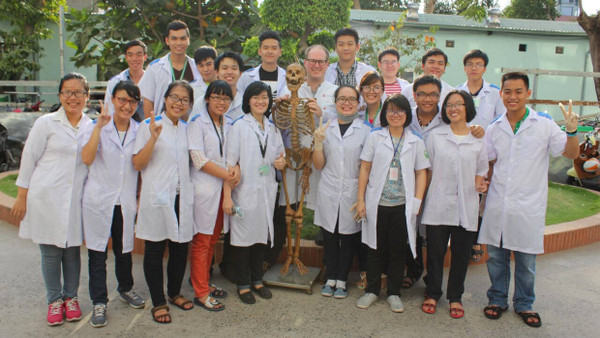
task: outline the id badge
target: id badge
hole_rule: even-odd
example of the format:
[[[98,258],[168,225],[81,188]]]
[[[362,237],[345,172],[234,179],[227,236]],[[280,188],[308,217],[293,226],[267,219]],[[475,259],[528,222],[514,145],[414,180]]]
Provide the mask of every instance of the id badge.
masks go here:
[[[475,108],[478,108],[480,105],[480,99],[478,98],[473,98],[473,100]]]
[[[399,172],[399,168],[395,167],[393,167],[389,169],[389,180],[393,181],[397,181],[398,180]]]
[[[265,176],[269,175],[270,171],[269,166],[265,164],[259,167],[259,175],[261,176]]]

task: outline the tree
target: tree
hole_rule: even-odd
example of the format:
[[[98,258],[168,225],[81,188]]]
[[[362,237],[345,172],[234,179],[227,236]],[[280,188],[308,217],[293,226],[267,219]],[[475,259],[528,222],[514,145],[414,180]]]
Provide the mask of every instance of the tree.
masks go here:
[[[588,36],[589,40],[590,52],[593,70],[595,72],[600,72],[600,11],[593,16],[589,16],[583,9],[581,0],[579,3],[579,7],[580,13],[577,19],[578,23],[584,30]],[[594,83],[598,101],[600,101],[600,78],[594,77]]]
[[[434,6],[434,10],[433,13],[436,14],[442,14],[453,15],[457,14],[457,10],[454,3],[448,0],[445,0],[441,1],[437,1]]]
[[[408,7],[407,8],[408,3],[413,2],[419,2],[419,0],[409,1],[411,0],[360,0],[359,3],[360,5],[358,9],[382,10],[387,11],[405,11]]]
[[[51,31],[47,26],[52,23],[57,23],[59,19],[58,15],[60,6],[65,4],[65,0],[33,0],[29,1],[4,0],[0,2],[0,20],[8,21],[11,25],[5,29],[0,29],[0,79],[7,80],[19,80],[26,74],[33,78],[33,73],[41,68],[37,60],[43,55],[43,48],[39,46],[40,41],[51,37]]]
[[[302,53],[308,46],[308,38],[311,34],[320,29],[337,30],[347,25],[349,20],[350,8],[352,4],[352,0],[329,0],[309,1],[287,0],[264,0],[260,8],[260,12],[263,22],[271,29],[282,32],[286,35],[299,39],[298,44],[298,53]]]
[[[162,56],[168,52],[164,39],[164,33],[169,22],[175,19],[180,19],[188,24],[191,36],[190,52],[203,44],[212,44],[215,48],[242,51],[242,44],[250,34],[251,27],[260,21],[255,0],[142,0],[134,1],[112,0],[101,0],[96,3],[97,8],[81,11],[71,10],[72,19],[68,25],[68,29],[73,32],[72,40],[66,43],[78,51],[72,59],[77,67],[98,65],[98,79],[107,79],[126,67],[120,52],[126,43],[133,39],[141,39],[149,46],[149,60]]]
[[[455,4],[458,14],[462,15],[468,18],[472,18],[478,21],[484,20],[487,16],[489,9],[499,8],[498,0],[456,0]]]
[[[504,16],[511,18],[530,19],[545,20],[554,20],[560,15],[556,9],[556,0],[511,0],[511,2],[504,10]]]

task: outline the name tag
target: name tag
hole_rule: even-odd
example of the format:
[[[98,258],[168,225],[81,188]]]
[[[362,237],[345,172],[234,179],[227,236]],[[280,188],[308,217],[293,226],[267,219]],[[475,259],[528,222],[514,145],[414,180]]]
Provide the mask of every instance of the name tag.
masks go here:
[[[478,98],[473,98],[474,104],[474,105],[477,109],[480,105],[480,99]]]
[[[270,171],[269,166],[265,164],[265,165],[260,166],[258,170],[259,170],[259,175],[261,176],[265,176],[269,175]]]
[[[393,167],[389,169],[389,180],[393,181],[397,181],[399,176],[399,168],[395,167]]]

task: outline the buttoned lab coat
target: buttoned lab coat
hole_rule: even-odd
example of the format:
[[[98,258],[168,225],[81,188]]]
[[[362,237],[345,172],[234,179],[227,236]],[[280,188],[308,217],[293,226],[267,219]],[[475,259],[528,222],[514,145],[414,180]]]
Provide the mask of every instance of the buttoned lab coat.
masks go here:
[[[313,93],[310,87],[306,82],[302,84],[298,91],[298,96],[301,98],[312,98],[316,99],[317,105],[321,108],[323,120],[324,123],[337,117],[337,111],[335,101],[335,92],[339,86],[324,80],[319,86],[314,94]],[[278,96],[290,95],[290,92],[287,86],[283,90],[282,95]],[[315,128],[318,128],[319,117],[315,115],[314,118],[315,124]]]
[[[82,245],[82,233],[81,202],[83,186],[88,170],[81,158],[81,128],[91,120],[83,113],[79,125],[79,130],[75,133],[71,127],[64,124],[69,122],[62,106],[57,112],[39,117],[34,123],[23,149],[16,186],[28,189],[26,205],[26,213],[19,226],[19,237],[30,239],[35,243],[53,245],[63,248]]]
[[[245,247],[260,243],[266,244],[268,238],[273,244],[273,216],[277,187],[277,183],[275,179],[275,169],[273,164],[276,159],[284,150],[281,134],[274,124],[265,117],[263,117],[265,132],[268,137],[264,161],[262,157],[258,140],[256,134],[261,135],[258,125],[251,114],[246,114],[234,122],[228,134],[227,147],[227,164],[231,166],[240,165],[241,177],[239,184],[232,192],[232,198],[234,205],[239,206],[244,214],[242,218],[230,217],[230,237],[232,246]],[[259,175],[259,168],[264,164],[269,166],[269,174],[265,176]],[[265,147],[265,139],[260,140]]]
[[[548,191],[549,154],[553,156],[559,156],[564,152],[567,137],[548,114],[536,112],[529,107],[529,115],[522,123],[515,136],[505,114],[489,125],[485,137],[489,161],[498,160],[494,165],[479,237],[479,243],[493,245],[499,247],[502,241],[502,248],[532,254],[543,254],[543,240]]]
[[[250,69],[243,72],[239,79],[237,83],[237,90],[243,94],[245,90],[252,82],[257,81],[261,81],[259,71],[262,64],[258,66]],[[287,85],[286,80],[286,70],[278,66],[277,68],[278,74],[278,80],[277,78],[278,85],[277,92],[279,97]]]
[[[335,233],[336,223],[339,218],[339,226],[338,233],[343,234],[353,234],[361,230],[360,225],[353,218],[353,213],[349,210],[357,202],[358,186],[358,179],[360,168],[360,155],[371,128],[365,124],[359,119],[355,119],[342,138],[339,127],[339,122],[335,118],[326,129],[326,137],[323,144],[323,150],[326,161],[325,165],[321,171],[321,179],[319,185],[314,217],[314,223],[331,233]]]
[[[473,98],[476,111],[476,117],[468,124],[473,125],[479,125],[485,128],[496,118],[507,112],[500,96],[500,88],[483,80],[483,86],[477,96]],[[463,90],[470,93],[466,82],[456,88],[458,90]]]
[[[182,243],[191,241],[193,234],[193,187],[189,172],[190,168],[187,135],[187,123],[181,119],[175,127],[169,118],[162,114],[156,117],[156,123],[162,124],[163,128],[156,142],[151,159],[148,164],[141,172],[142,182],[136,231],[136,236],[141,239],[155,241],[169,240]],[[139,153],[150,139],[149,123],[151,119],[146,119],[140,124],[135,143],[134,154]],[[177,220],[174,207],[177,192],[178,180],[180,189],[179,212],[179,223]]]
[[[216,177],[204,172],[202,169],[198,170],[192,164],[191,171],[191,178],[194,185],[194,234],[199,233],[207,235],[213,235],[217,215],[221,207],[219,203],[224,181],[220,178]],[[203,152],[204,156],[212,162],[222,167],[227,168],[226,163],[226,143],[227,137],[232,121],[224,115],[223,120],[223,129],[224,133],[222,141],[223,157],[221,157],[219,145],[219,138],[216,133],[208,113],[204,111],[201,115],[197,115],[192,118],[188,126],[188,146],[190,150],[197,150]],[[223,220],[225,233],[229,230],[229,218],[227,217]],[[220,134],[220,127],[217,128]]]
[[[228,110],[225,114],[226,117],[232,121],[236,120],[238,118],[244,114],[242,110],[243,92],[238,90],[235,95],[233,100],[231,102]],[[203,96],[201,99],[195,98],[193,107],[191,115],[192,117],[198,115],[205,114],[207,108],[205,100]]]
[[[413,93],[413,84],[411,84],[405,87],[402,87],[402,95],[404,95],[408,100],[410,104],[411,108],[415,108],[417,106]],[[454,90],[454,87],[448,84],[444,81],[440,80],[442,85],[438,106],[440,110],[446,96],[453,90]]]
[[[372,163],[365,196],[367,222],[362,222],[362,242],[366,244],[373,249],[377,249],[377,214],[379,202],[394,153],[393,144],[387,127],[380,129],[373,129],[368,137],[361,155],[361,160]],[[415,170],[425,169],[430,167],[424,143],[417,133],[406,130],[404,134],[404,142],[401,151],[400,159],[403,183],[405,191],[405,215],[409,243],[413,256],[416,256],[416,215],[412,214],[415,190]]]
[[[89,167],[89,171],[83,192],[82,209],[84,236],[87,246],[90,250],[105,252],[110,236],[114,210],[117,200],[120,204],[123,221],[122,233],[123,253],[132,252],[134,243],[134,227],[137,208],[137,194],[138,172],[133,168],[132,157],[136,135],[139,124],[131,118],[123,145],[120,139],[115,126],[112,120],[101,129],[99,145],[94,161]],[[88,123],[83,132],[82,147],[87,144],[92,134],[97,120]]]
[[[142,97],[149,99],[154,103],[154,110],[156,116],[163,110],[164,100],[164,96],[169,85],[173,80],[173,76],[169,59],[170,53],[161,58],[155,60],[150,63],[140,81],[138,85],[140,89]],[[193,59],[186,55],[187,63],[187,67],[191,68],[194,77],[194,81],[198,83],[199,86],[205,85]]]
[[[357,61],[355,72],[356,86],[359,87],[361,79],[367,72],[372,71],[376,71],[375,68],[367,64]],[[329,65],[325,75],[325,80],[333,84],[335,84],[337,77],[337,73],[336,69],[339,62],[334,63]]]
[[[422,224],[433,225],[446,225],[461,226],[468,231],[477,231],[479,204],[479,196],[475,186],[475,175],[486,176],[489,168],[487,154],[484,140],[473,137],[470,133],[460,141],[457,140],[452,130],[448,124],[444,124],[431,132],[425,143],[429,154],[429,158],[432,166],[432,178],[427,195],[422,220]]]

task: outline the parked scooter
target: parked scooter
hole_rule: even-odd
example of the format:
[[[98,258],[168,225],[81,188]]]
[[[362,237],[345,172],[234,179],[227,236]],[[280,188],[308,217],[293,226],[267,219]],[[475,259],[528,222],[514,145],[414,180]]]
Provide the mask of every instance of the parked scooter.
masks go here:
[[[600,143],[600,121],[597,116],[594,121],[586,128],[588,132],[585,134],[583,142],[580,143],[580,154],[577,158],[573,160],[573,167],[567,171],[567,184],[573,185],[584,186],[600,191],[600,154],[598,150]]]

